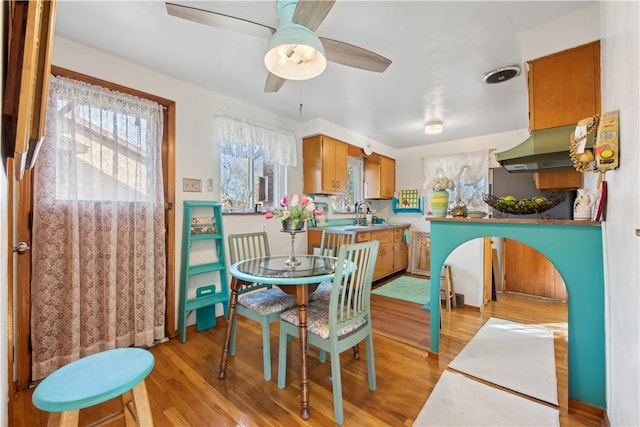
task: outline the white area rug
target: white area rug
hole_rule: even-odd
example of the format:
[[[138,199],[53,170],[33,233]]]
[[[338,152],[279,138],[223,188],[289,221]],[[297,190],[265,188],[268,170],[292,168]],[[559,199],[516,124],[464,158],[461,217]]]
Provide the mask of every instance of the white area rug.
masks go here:
[[[553,331],[541,327],[513,322],[495,318],[490,318],[449,365],[450,368],[483,380],[558,406],[556,369],[555,364]]]
[[[444,371],[414,423],[414,427],[435,426],[559,426],[559,410],[550,407],[465,377],[461,374]]]

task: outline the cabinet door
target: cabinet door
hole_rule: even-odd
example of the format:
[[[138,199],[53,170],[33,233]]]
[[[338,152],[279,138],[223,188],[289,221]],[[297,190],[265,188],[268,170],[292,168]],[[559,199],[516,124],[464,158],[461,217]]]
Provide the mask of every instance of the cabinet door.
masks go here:
[[[314,248],[320,248],[322,237],[323,230],[316,228],[309,228],[307,231],[307,245],[308,249],[307,253],[312,254]]]
[[[311,136],[303,139],[303,192],[309,194],[337,194],[346,192],[347,182],[347,161],[348,145],[340,141],[321,135]]]
[[[521,242],[505,238],[503,242],[504,258],[504,289],[507,291],[562,300],[567,300],[567,293],[565,284],[557,270],[545,256],[531,247]]]
[[[379,243],[378,254],[374,274],[374,280],[387,276],[393,272],[393,230],[383,230],[371,232],[371,240],[377,240]]]
[[[322,152],[321,156],[322,170],[322,191],[328,193],[342,193],[346,192],[347,176],[347,146],[346,144],[328,137],[322,137]]]
[[[359,243],[371,241],[370,232],[358,232],[356,235],[356,243]]]
[[[529,96],[530,130],[544,129],[576,123],[583,118],[600,113],[600,46],[599,41],[543,57],[529,62]]]
[[[365,159],[364,164],[365,199],[392,199],[395,191],[395,160],[378,154],[374,154]]]
[[[378,255],[374,272],[373,280],[377,280],[386,276],[393,272],[393,244],[388,243],[386,244],[382,244],[379,246]]]
[[[376,199],[380,197],[380,156],[375,153],[364,159],[364,199]]]
[[[408,266],[408,246],[404,240],[404,229],[394,229],[393,256],[393,272],[396,272],[406,270]]]
[[[395,190],[395,160],[387,157],[381,156],[380,161],[380,198],[390,199],[393,197]]]
[[[583,181],[583,174],[574,170],[559,171],[539,172],[534,174],[536,188],[540,190],[573,190],[582,187]]]

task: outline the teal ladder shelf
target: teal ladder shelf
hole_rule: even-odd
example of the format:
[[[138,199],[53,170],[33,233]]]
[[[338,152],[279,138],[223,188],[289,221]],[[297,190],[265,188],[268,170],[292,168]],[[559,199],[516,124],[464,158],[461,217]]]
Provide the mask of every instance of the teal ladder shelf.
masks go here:
[[[201,331],[216,325],[216,318],[215,309],[217,304],[222,304],[225,318],[228,314],[229,302],[229,291],[221,212],[222,206],[219,202],[205,201],[185,201],[184,206],[181,265],[178,327],[181,342],[186,342],[186,329],[187,317],[192,310],[196,310],[196,330]],[[205,241],[214,245],[215,259],[210,262],[191,264],[192,242]],[[220,287],[216,287],[215,283],[199,287],[190,296],[190,278],[197,275],[207,274],[208,273],[218,274]],[[194,216],[194,210],[197,211],[198,216]]]

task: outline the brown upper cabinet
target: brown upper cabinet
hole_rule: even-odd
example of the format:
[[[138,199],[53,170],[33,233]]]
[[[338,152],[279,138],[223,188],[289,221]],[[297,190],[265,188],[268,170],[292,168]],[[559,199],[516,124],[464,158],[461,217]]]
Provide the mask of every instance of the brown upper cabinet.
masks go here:
[[[600,113],[600,42],[596,41],[588,44],[556,53],[528,62],[528,79],[530,130],[538,130],[573,124],[584,118]]]
[[[574,170],[562,170],[558,171],[540,172],[534,174],[535,185],[538,190],[547,191],[552,191],[571,190],[582,187],[583,183],[583,174]]]
[[[321,135],[308,137],[303,139],[303,192],[309,194],[338,194],[345,193],[347,188],[347,168],[348,144],[329,137]]]
[[[375,153],[364,159],[364,199],[392,199],[395,191],[395,160]]]

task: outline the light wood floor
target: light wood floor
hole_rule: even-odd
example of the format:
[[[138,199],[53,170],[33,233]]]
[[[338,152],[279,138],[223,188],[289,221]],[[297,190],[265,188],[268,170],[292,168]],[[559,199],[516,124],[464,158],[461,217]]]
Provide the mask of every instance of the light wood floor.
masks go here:
[[[299,416],[299,361],[297,355],[297,341],[290,343],[286,389],[280,390],[276,385],[278,332],[277,322],[272,325],[272,382],[264,381],[262,371],[261,333],[258,324],[243,318],[239,320],[237,353],[230,361],[227,378],[219,381],[218,370],[226,321],[220,317],[216,328],[200,332],[189,329],[185,345],[174,339],[151,349],[156,359],[155,368],[147,379],[147,386],[156,426],[295,426],[299,425],[318,426],[334,425],[329,363],[320,364],[313,349],[309,359],[311,420],[305,422]],[[372,301],[377,381],[377,392],[368,391],[365,350],[361,349],[361,360],[354,360],[349,350],[341,356],[345,419],[344,426],[411,426],[442,372],[448,364],[490,316],[519,322],[543,325],[554,329],[559,390],[561,426],[598,426],[601,422],[596,416],[583,413],[568,413],[567,384],[566,305],[532,300],[511,295],[501,295],[499,301],[488,304],[483,313],[471,308],[444,311],[439,357],[429,357],[427,350],[429,343],[429,314],[418,305],[373,295]],[[33,407],[31,400],[32,389],[13,396],[10,402],[10,426],[47,426],[47,414]],[[113,400],[81,412],[80,425],[87,425],[121,408],[120,400]],[[124,419],[116,419],[107,425],[124,426]]]

